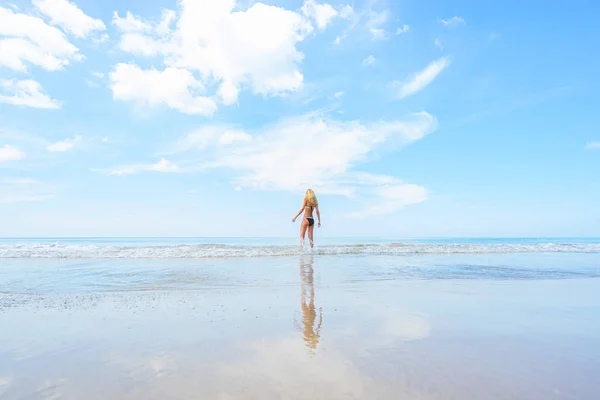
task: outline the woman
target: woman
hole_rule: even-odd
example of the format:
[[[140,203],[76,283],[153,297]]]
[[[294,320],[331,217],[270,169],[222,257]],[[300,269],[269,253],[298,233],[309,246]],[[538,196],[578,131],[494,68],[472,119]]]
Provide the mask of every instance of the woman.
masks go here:
[[[292,220],[292,222],[295,222],[298,216],[304,211],[304,217],[300,228],[300,232],[301,244],[305,243],[304,242],[306,231],[308,230],[309,243],[310,243],[311,249],[314,245],[313,238],[314,223],[313,212],[315,209],[318,220],[318,227],[322,226],[321,225],[320,220],[320,214],[318,206],[318,202],[315,194],[312,189],[308,189],[306,192],[301,209]]]

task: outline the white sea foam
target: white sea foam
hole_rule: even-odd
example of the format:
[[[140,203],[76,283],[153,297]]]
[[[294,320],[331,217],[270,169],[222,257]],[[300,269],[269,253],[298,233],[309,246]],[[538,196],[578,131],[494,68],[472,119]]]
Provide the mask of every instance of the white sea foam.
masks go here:
[[[0,258],[61,258],[84,259],[187,259],[214,258],[238,258],[280,256],[294,256],[309,252],[320,255],[403,255],[426,254],[486,254],[515,253],[553,253],[560,252],[583,253],[600,253],[600,243],[577,243],[497,244],[448,244],[414,243],[363,244],[318,246],[312,250],[295,246],[246,246],[215,244],[137,246],[113,245],[69,244],[57,243],[48,243],[0,244]]]

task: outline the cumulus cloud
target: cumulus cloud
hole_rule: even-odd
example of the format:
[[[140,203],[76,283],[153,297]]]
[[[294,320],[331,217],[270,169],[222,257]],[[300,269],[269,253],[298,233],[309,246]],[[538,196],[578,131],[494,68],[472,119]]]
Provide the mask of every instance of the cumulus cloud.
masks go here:
[[[310,114],[299,117],[287,119],[251,135],[248,139],[231,143],[228,147],[219,146],[222,136],[234,131],[239,135],[242,131],[220,126],[204,127],[187,135],[178,141],[170,151],[179,153],[194,150],[209,150],[213,158],[204,165],[210,167],[225,167],[240,171],[241,175],[236,180],[239,186],[270,190],[288,190],[295,191],[307,185],[318,187],[326,191],[347,194],[352,192],[351,188],[344,183],[343,188],[338,184],[345,180],[351,168],[356,164],[365,160],[367,156],[385,143],[388,148],[399,145],[404,145],[418,140],[435,129],[437,125],[435,118],[426,113],[418,113],[405,120],[390,121],[365,125],[358,122],[341,122]]]
[[[19,71],[27,71],[27,64],[35,65],[50,71],[60,70],[73,61],[81,61],[84,57],[79,53],[79,49],[69,42],[65,34],[58,29],[47,24],[41,18],[21,13],[14,12],[9,9],[0,7],[0,66]]]
[[[13,80],[0,79],[0,103],[5,103],[20,106],[45,109],[55,109],[60,108],[60,103],[56,100],[51,98],[46,94],[45,94],[41,85],[37,81],[31,80]]]
[[[113,23],[121,32],[119,46],[121,50],[141,57],[161,58],[166,67],[165,71],[143,70],[135,65],[128,67],[129,71],[140,76],[154,76],[156,80],[146,80],[146,92],[154,93],[153,103],[163,103],[181,111],[209,115],[214,111],[216,101],[228,105],[236,103],[240,92],[246,88],[259,95],[280,95],[300,89],[303,84],[303,76],[299,66],[304,56],[296,46],[314,31],[312,20],[321,31],[340,13],[328,4],[307,0],[298,12],[257,2],[245,11],[235,11],[235,0],[180,0],[178,11],[164,10],[160,18],[146,21],[128,11],[123,17],[114,13]],[[158,76],[167,70],[178,75],[185,86],[178,86],[176,100],[161,86],[164,81]],[[210,98],[188,96],[187,91],[196,91],[200,84],[210,88]],[[118,86],[112,84],[113,92],[117,97],[133,101],[140,100],[117,92]],[[181,96],[187,98],[182,104]],[[153,86],[160,87],[154,91]],[[188,108],[190,102],[195,104]]]
[[[59,26],[67,32],[78,38],[85,38],[95,31],[102,31],[106,30],[106,26],[101,20],[93,18],[87,15],[75,4],[67,0],[33,0],[34,6],[44,15],[50,18],[50,24]]]
[[[465,25],[466,21],[461,17],[457,16],[454,16],[448,19],[439,19],[439,22],[444,26],[450,28],[454,28],[460,25]]]
[[[201,95],[205,90],[204,86],[200,81],[196,80],[191,72],[185,69],[169,67],[162,71],[154,69],[144,70],[134,64],[121,64],[116,65],[115,69],[109,75],[111,88],[115,99],[125,101],[129,101],[141,107],[150,107],[164,105],[183,113],[190,114],[212,115],[218,109],[214,99]]]
[[[391,212],[401,207],[424,201],[428,194],[421,186],[407,184],[392,176],[367,174],[355,169],[380,151],[390,151],[419,140],[437,128],[437,120],[426,112],[420,112],[401,120],[364,124],[357,121],[337,121],[318,114],[311,114],[282,120],[275,124],[251,132],[225,125],[206,125],[185,135],[164,150],[163,155],[194,157],[198,160],[195,167],[199,170],[216,169],[228,170],[233,174],[232,183],[235,187],[262,190],[299,192],[310,186],[322,193],[352,197],[372,197],[376,200],[364,215],[373,215]],[[122,173],[135,173],[147,170],[138,166],[134,168],[117,168]]]
[[[20,160],[26,158],[26,154],[17,148],[11,145],[7,145],[0,146],[0,162],[15,161]]]
[[[405,81],[403,82],[393,82],[393,86],[398,87],[398,95],[400,98],[404,98],[420,91],[430,84],[450,63],[449,59],[446,57],[441,57],[441,58],[432,62],[423,70],[414,74]]]
[[[151,25],[143,22],[140,17],[133,15],[131,12],[127,11],[124,18],[120,17],[119,13],[115,11],[113,14],[113,18],[112,22],[117,28],[123,32],[149,32],[153,29]]]
[[[61,70],[70,64],[84,59],[78,48],[71,43],[64,32],[78,38],[87,38],[94,32],[101,32],[107,29],[102,21],[88,16],[73,3],[67,0],[32,0],[37,14],[35,15],[19,12],[18,6],[11,9],[0,6],[0,66],[21,72],[28,72],[30,64],[51,71]],[[39,83],[33,80],[5,80],[0,80],[0,102],[37,108],[60,108],[60,103],[44,94]],[[107,34],[103,33],[98,37],[92,38],[96,43],[107,39]],[[49,24],[37,15],[41,15],[51,20]],[[62,31],[55,26],[61,27]]]
[[[340,14],[334,8],[334,7],[327,3],[321,4],[318,3],[314,0],[306,0],[302,7],[302,11],[305,16],[310,18],[314,20],[319,30],[324,30],[332,20]],[[345,9],[342,11],[346,14],[349,10]]]
[[[64,152],[68,151],[72,149],[82,141],[82,137],[78,135],[72,138],[68,138],[62,141],[57,142],[50,144],[45,149],[50,152]]]

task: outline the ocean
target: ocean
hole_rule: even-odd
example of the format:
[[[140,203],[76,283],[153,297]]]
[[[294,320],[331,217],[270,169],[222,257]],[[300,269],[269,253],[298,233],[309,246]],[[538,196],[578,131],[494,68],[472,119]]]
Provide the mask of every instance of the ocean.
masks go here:
[[[22,238],[0,239],[0,399],[10,399],[283,399],[382,399],[415,398],[433,400],[478,399],[563,399],[594,400],[600,398],[600,350],[600,239],[557,238],[493,239],[358,239],[317,237],[315,249],[300,248],[295,238]]]
[[[316,255],[400,255],[423,254],[492,254],[527,253],[600,253],[600,238],[449,238],[427,239],[359,238],[316,238],[314,249],[301,248],[297,238],[5,238],[0,240],[0,258],[87,258],[91,259],[116,258],[165,258],[182,258],[186,259],[205,258],[281,256],[294,256],[303,254],[308,251]]]

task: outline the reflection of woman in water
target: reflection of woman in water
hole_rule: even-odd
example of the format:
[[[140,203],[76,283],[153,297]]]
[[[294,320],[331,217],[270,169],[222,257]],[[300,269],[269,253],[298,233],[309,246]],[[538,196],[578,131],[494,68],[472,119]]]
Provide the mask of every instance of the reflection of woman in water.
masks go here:
[[[302,327],[296,324],[297,329],[302,330],[305,344],[310,350],[316,350],[320,339],[320,332],[323,319],[322,308],[319,308],[319,319],[317,324],[317,311],[315,305],[315,292],[314,292],[312,258],[305,264],[304,258],[300,258],[301,290]]]
[[[313,190],[309,188],[306,192],[301,209],[298,212],[292,220],[293,223],[301,213],[304,212],[304,217],[302,221],[300,229],[300,235],[302,245],[304,242],[306,232],[308,229],[308,234],[309,242],[312,249],[314,244],[313,239],[314,222],[313,213],[313,209],[315,209],[318,220],[318,227],[321,227],[320,215],[317,198]]]

